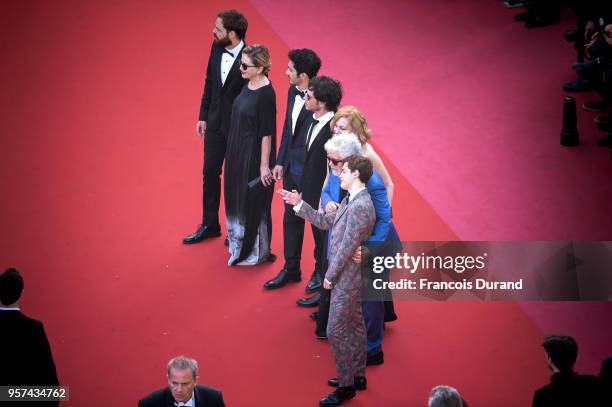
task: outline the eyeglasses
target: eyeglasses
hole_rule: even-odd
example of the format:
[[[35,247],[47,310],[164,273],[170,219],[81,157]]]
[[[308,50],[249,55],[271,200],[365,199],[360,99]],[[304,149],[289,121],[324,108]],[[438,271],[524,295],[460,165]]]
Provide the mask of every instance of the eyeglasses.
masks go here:
[[[341,160],[336,160],[329,157],[327,157],[328,162],[334,166],[336,166],[342,163],[344,162]]]
[[[240,67],[242,70],[246,70],[251,67],[258,67],[255,65],[248,65],[244,63],[240,63]]]

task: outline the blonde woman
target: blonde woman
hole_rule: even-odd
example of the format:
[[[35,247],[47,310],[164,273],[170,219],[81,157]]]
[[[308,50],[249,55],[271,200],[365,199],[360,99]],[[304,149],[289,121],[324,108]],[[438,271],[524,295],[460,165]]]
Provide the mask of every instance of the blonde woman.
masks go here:
[[[275,151],[276,115],[275,92],[267,76],[271,66],[269,50],[261,45],[251,45],[243,49],[240,64],[241,77],[248,81],[233,103],[232,116],[225,158],[224,183],[224,192],[230,258],[227,265],[253,265],[266,261],[273,261],[274,257],[270,252],[270,246],[272,230],[271,209],[273,179],[271,169],[275,163]],[[249,182],[259,178],[259,183],[249,186]]]
[[[387,194],[389,202],[391,205],[394,191],[394,185],[389,174],[384,165],[381,159],[369,143],[371,136],[371,131],[368,126],[365,117],[355,106],[347,105],[338,110],[331,121],[330,125],[334,134],[350,133],[354,133],[358,138],[363,150],[363,155],[371,161],[375,170],[382,178]]]

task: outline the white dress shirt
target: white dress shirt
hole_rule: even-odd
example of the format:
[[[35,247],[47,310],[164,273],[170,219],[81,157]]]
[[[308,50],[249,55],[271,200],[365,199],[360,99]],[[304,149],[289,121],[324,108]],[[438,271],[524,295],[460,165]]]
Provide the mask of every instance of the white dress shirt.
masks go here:
[[[186,402],[185,403],[181,402],[175,400],[175,406],[178,407],[195,407],[194,393],[192,391],[192,395],[190,399]]]
[[[294,134],[295,130],[296,123],[300,113],[305,103],[305,101],[303,97],[299,95],[296,95],[294,104],[292,112],[292,135]],[[300,90],[296,85],[296,88],[299,92]]]
[[[231,55],[226,52],[222,52],[221,68],[220,66],[221,72],[221,76],[222,84],[224,84],[233,64],[244,45],[244,42],[241,40],[239,44],[235,47],[230,49],[225,47],[225,49],[233,54]]]
[[[309,150],[317,136],[323,127],[327,125],[330,122],[334,115],[334,112],[328,112],[323,115],[317,119],[313,114],[314,120],[318,120],[318,122],[314,128],[311,135],[310,142],[307,148]]]

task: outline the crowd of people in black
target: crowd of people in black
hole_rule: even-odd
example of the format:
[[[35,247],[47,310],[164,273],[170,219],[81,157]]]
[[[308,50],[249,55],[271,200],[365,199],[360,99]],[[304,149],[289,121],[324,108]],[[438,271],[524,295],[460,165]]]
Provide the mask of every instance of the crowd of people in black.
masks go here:
[[[504,3],[509,7],[526,7],[526,11],[515,15],[513,19],[524,23],[527,28],[536,28],[559,22],[561,7],[567,7],[576,17],[576,27],[569,31],[565,32],[565,40],[573,44],[576,51],[576,62],[571,67],[576,75],[576,79],[563,85],[564,91],[573,93],[595,91],[599,98],[594,100],[583,103],[582,108],[587,111],[600,113],[593,119],[597,128],[606,134],[597,140],[598,145],[604,147],[612,147],[612,2],[595,0],[505,0]]]

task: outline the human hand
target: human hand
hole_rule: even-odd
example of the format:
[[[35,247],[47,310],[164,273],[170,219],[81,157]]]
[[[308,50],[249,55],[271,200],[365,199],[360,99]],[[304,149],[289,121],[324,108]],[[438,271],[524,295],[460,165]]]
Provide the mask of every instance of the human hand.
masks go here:
[[[296,190],[292,190],[291,192],[283,189],[280,189],[276,191],[282,196],[284,201],[288,204],[294,206],[298,204],[302,201],[302,194],[297,192]]]
[[[331,201],[326,204],[325,209],[326,213],[331,213],[335,211],[339,208],[339,204],[333,201]]]
[[[279,165],[277,165],[273,168],[272,172],[273,178],[276,180],[280,180],[283,176],[283,166]]]
[[[267,187],[268,186],[272,185],[274,183],[274,179],[270,170],[267,165],[260,167],[260,175],[262,182],[263,185]]]
[[[325,278],[323,284],[323,286],[324,288],[329,290],[332,289],[333,285],[332,284],[329,280]]]
[[[204,136],[206,131],[207,123],[206,121],[198,121],[196,125],[196,134],[200,136]]]

